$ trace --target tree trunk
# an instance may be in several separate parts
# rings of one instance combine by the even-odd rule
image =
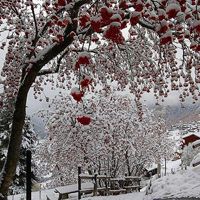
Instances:
[[[157,165],[157,178],[160,178],[161,176],[161,165],[160,161]]]
[[[128,156],[128,149],[125,153],[125,157],[127,169],[127,172],[128,176],[131,176],[131,170]]]

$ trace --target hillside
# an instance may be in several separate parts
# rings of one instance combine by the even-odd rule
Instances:
[[[149,109],[152,110],[155,115],[162,118],[166,121],[167,128],[170,128],[170,126],[179,123],[180,121],[184,124],[187,124],[192,121],[200,121],[200,115],[199,117],[200,111],[200,104],[194,104],[196,105],[191,104],[187,104],[186,103],[185,108],[182,108],[180,104],[178,104],[176,105],[169,106],[169,105],[166,106],[162,105],[158,106],[152,105],[154,106],[149,106]]]

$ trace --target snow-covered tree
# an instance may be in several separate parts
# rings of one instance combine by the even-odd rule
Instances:
[[[174,149],[175,143],[169,137],[166,131],[166,126],[164,120],[160,118],[158,119],[156,118],[152,112],[150,112],[146,107],[142,110],[144,111],[144,115],[142,121],[140,121],[140,126],[134,131],[135,135],[134,134],[135,139],[132,141],[135,142],[131,145],[135,148],[135,153],[133,154],[132,163],[129,161],[127,162],[128,174],[131,175],[140,175],[143,171],[145,167],[147,167],[153,163],[159,163],[164,159],[171,159],[174,153]]]
[[[157,99],[167,97],[170,90],[180,90],[180,101],[183,102],[190,94],[194,101],[198,100],[200,79],[199,54],[199,37],[200,31],[199,8],[200,4],[198,0],[122,0],[118,1],[112,0],[103,1],[85,0],[54,0],[50,1],[20,0],[13,1],[7,0],[0,0],[1,48],[7,51],[3,68],[1,74],[1,81],[3,92],[1,99],[11,97],[16,99],[12,125],[11,138],[4,172],[1,176],[0,199],[7,199],[7,192],[14,176],[19,156],[22,131],[26,113],[27,94],[32,86],[35,98],[39,98],[43,91],[42,83],[52,82],[52,87],[71,88],[71,76],[78,86],[82,84],[82,88],[75,90],[76,98],[80,99],[87,89],[88,84],[102,83],[107,88],[108,82],[114,80],[118,82],[119,90],[128,86],[138,102],[143,92],[148,92],[152,89]],[[79,119],[88,124],[89,118]],[[0,107],[4,106],[4,101],[0,99]],[[53,74],[57,74],[54,80]],[[137,110],[141,115],[141,109]],[[92,78],[92,82],[88,81]]]
[[[190,164],[195,156],[200,152],[200,151],[199,147],[198,149],[193,148],[192,143],[188,143],[190,144],[184,146],[181,156],[181,158],[182,164],[186,166],[186,167],[189,166],[190,166]]]
[[[27,150],[31,150],[33,154],[34,153],[36,148],[37,136],[35,132],[34,132],[31,124],[30,117],[26,116],[25,123],[23,129],[22,142],[20,146],[20,155],[15,176],[12,184],[9,190],[9,193],[12,194],[21,193],[19,192],[25,191],[26,175],[26,154]],[[6,110],[2,109],[0,112],[1,112],[1,116],[2,118],[0,122],[1,126],[0,133],[1,131],[1,145],[0,149],[1,161],[0,169],[2,172],[5,163],[6,155],[10,138],[11,129],[12,117],[13,109],[12,104],[13,106],[13,101],[11,101],[10,104],[10,108],[9,110],[5,109]],[[32,172],[33,170],[32,176],[33,180],[36,180],[36,174],[35,170],[36,168],[33,161],[32,166]]]
[[[46,126],[47,138],[43,141],[38,149],[38,158],[39,162],[37,163],[40,167],[40,171],[44,173],[47,172],[51,173],[52,183],[47,187],[53,187],[70,183],[76,181],[78,164],[82,166],[84,172],[91,174],[95,172],[102,174],[107,174],[112,177],[128,175],[141,175],[144,169],[149,164],[156,161],[156,158],[165,154],[172,148],[174,142],[167,143],[167,140],[161,132],[165,126],[161,127],[162,124],[155,120],[149,111],[144,114],[143,120],[138,120],[137,110],[134,105],[135,105],[129,96],[122,96],[118,94],[110,94],[103,92],[98,95],[89,99],[84,99],[84,104],[77,104],[70,95],[56,97],[52,103],[53,109],[46,111],[41,111],[39,114],[47,119]],[[158,144],[157,135],[159,131],[162,138]],[[86,123],[89,118],[91,123]]]
[[[33,156],[35,152],[36,151],[38,139],[37,135],[33,129],[33,127],[31,123],[31,119],[28,115],[25,120],[25,123],[23,129],[22,141],[20,149],[20,153],[19,160],[15,176],[13,182],[12,187],[11,185],[10,191],[13,195],[14,194],[25,192],[26,186],[26,176],[27,172],[26,170],[27,150],[30,150]],[[37,177],[36,172],[36,166],[33,159],[32,160],[31,165],[32,176],[31,174],[32,181],[37,181],[39,177]]]
[[[14,110],[13,106],[14,104],[14,100],[11,100],[5,99],[4,102],[6,101],[6,103],[8,106],[7,110],[6,108],[4,108],[0,109],[0,171],[2,171],[5,163],[7,152],[10,136],[10,130],[12,122],[12,118]]]

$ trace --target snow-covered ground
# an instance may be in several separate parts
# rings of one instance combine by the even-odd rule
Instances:
[[[152,181],[152,185],[148,191],[149,195],[146,195],[147,187],[144,187],[141,192],[137,192],[126,194],[114,196],[81,197],[82,199],[89,200],[151,200],[164,197],[168,198],[179,197],[195,197],[200,199],[200,165],[195,167],[188,167],[187,170],[181,169],[180,164],[180,159],[176,161],[168,161],[166,164],[166,175],[161,178],[156,180],[153,177]],[[46,195],[51,194],[55,195],[56,198],[59,195],[54,193],[54,189],[49,190],[43,190],[39,192],[32,192],[32,200],[47,200]],[[170,137],[175,141],[177,141],[177,145],[179,145],[180,137],[179,131],[178,130],[170,132]],[[7,199],[12,200],[26,200],[26,194],[18,194],[20,195],[11,196]],[[165,171],[165,163],[163,162],[162,166],[162,170],[161,174],[163,175]],[[70,199],[77,200],[77,194],[73,194]],[[200,154],[193,159],[200,160]],[[171,173],[174,172],[174,174]]]
[[[182,171],[178,172],[175,174],[168,175],[157,180],[153,182],[151,190],[153,194],[145,195],[145,191],[143,191],[139,193],[132,193],[123,195],[115,196],[103,197],[99,197],[85,198],[85,200],[152,200],[158,198],[169,197],[167,198],[178,197],[193,197],[200,198],[200,166],[196,166],[198,167],[192,167],[187,170]]]
[[[175,161],[168,163],[167,164],[167,176],[163,176],[162,178],[155,180],[152,181],[152,185],[149,191],[150,194],[146,195],[146,188],[142,189],[142,191],[141,192],[137,192],[126,194],[114,196],[105,196],[89,197],[85,197],[81,199],[90,200],[152,200],[156,198],[169,197],[196,197],[200,198],[200,166],[192,167],[188,167],[188,169],[186,170],[181,170],[179,164],[180,166],[180,161],[178,160],[179,161]],[[33,192],[32,195],[32,199],[35,200],[46,200],[46,195],[55,193],[53,189],[49,190],[44,190],[40,192]],[[10,195],[9,200],[25,200],[25,194],[21,195],[11,196]],[[177,170],[174,175],[170,173],[170,168],[177,169]],[[77,199],[77,195],[73,195],[71,199]]]

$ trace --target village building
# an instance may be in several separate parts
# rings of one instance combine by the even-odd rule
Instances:
[[[200,140],[200,132],[189,132],[189,133],[182,136],[183,141],[184,140],[182,145],[182,149],[185,145],[189,145],[187,144],[192,143],[198,140]]]

